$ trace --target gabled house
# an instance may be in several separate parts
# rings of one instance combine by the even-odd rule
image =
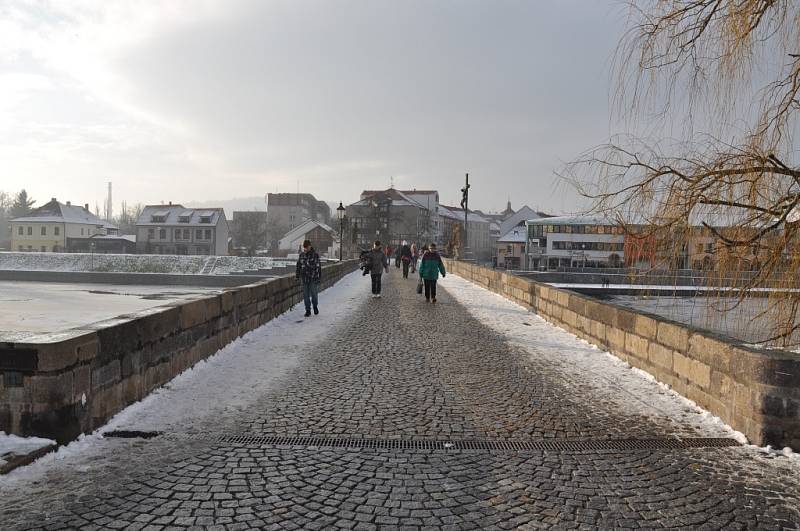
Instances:
[[[338,233],[331,227],[321,222],[313,220],[308,220],[291,230],[280,239],[278,245],[278,256],[285,256],[289,254],[298,252],[302,247],[303,240],[307,240],[311,241],[312,245],[320,255],[325,254],[331,255],[331,249],[338,240]]]
[[[59,203],[55,197],[48,202],[25,215],[11,220],[11,250],[18,251],[45,252],[68,252],[81,248],[81,242],[97,235],[116,235],[119,230],[116,226],[90,212],[87,205],[81,206],[73,205],[69,202]]]
[[[436,210],[437,193],[432,191],[418,191],[405,192],[391,188],[381,191],[363,191],[360,200],[347,206],[347,214],[351,232],[347,237],[360,248],[369,248],[374,240],[381,240],[385,245],[396,248],[404,241],[421,245],[433,241],[436,236],[438,221]]]
[[[136,247],[138,253],[155,254],[198,255],[228,255],[229,228],[223,208],[188,208],[178,204],[171,204],[165,205],[149,205],[144,208],[136,223],[137,230]]]
[[[505,234],[498,239],[496,245],[497,252],[496,257],[496,266],[508,269],[521,269],[524,262],[527,230],[525,224],[513,227]]]

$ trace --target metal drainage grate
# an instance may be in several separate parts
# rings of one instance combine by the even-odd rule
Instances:
[[[272,436],[235,435],[237,436],[221,436],[217,442],[235,445],[251,445],[285,447],[321,448],[341,448],[354,451],[369,450],[438,450],[449,451],[472,450],[495,451],[529,451],[548,450],[558,451],[676,449],[715,447],[730,447],[741,446],[736,440],[727,438],[641,439],[573,440],[448,440],[400,439],[375,439]]]
[[[101,434],[106,438],[135,438],[150,439],[162,435],[162,432],[154,431],[140,431],[118,430],[114,430]]]

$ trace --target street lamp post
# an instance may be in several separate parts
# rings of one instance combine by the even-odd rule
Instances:
[[[469,191],[470,187],[467,172],[465,180],[465,186],[461,189],[462,195],[461,206],[464,211],[464,240],[462,243],[463,254],[462,259],[466,259],[466,250],[468,247],[468,231],[467,233],[468,225],[468,201]]]
[[[95,243],[93,242],[91,243],[90,244],[90,251],[91,263],[90,268],[93,272],[94,269],[93,264],[93,258],[95,246]]]
[[[266,245],[265,249],[267,253],[267,256],[269,256],[269,220],[267,217],[267,212],[269,209],[269,194],[264,194],[264,235],[265,245]]]
[[[340,203],[336,210],[337,210],[337,215],[340,222],[340,261],[344,260],[343,259],[343,222],[345,210],[346,210],[341,201]]]

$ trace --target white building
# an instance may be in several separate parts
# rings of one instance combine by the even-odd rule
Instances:
[[[145,207],[136,223],[137,231],[137,253],[188,255],[228,255],[229,228],[223,208],[188,208],[178,204],[170,205],[149,205]]]
[[[11,220],[11,249],[15,251],[60,252],[70,251],[73,243],[84,240],[96,235],[115,235],[118,231],[116,226],[98,217],[89,211],[88,205],[82,206],[72,205],[68,200],[64,205],[54,198],[47,203],[25,215]]]
[[[536,211],[525,205],[516,212],[505,218],[500,225],[500,232],[503,236],[507,234],[515,227],[519,225],[524,225],[526,221],[544,218],[548,216]]]
[[[527,233],[526,255],[528,268],[537,270],[562,268],[599,267],[617,267],[624,263],[624,237],[622,227],[610,221],[599,218],[582,216],[560,216],[526,221]]]

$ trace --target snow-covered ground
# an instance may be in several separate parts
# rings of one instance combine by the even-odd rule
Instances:
[[[743,443],[747,442],[746,437],[725,424],[722,420],[660,383],[650,374],[632,367],[627,363],[563,329],[552,324],[521,306],[501,296],[480,287],[458,276],[449,275],[441,283],[452,297],[462,304],[482,323],[502,333],[511,344],[530,353],[531,357],[551,359],[568,367],[571,373],[587,375],[584,383],[593,387],[597,397],[615,401],[628,412],[649,415],[658,415],[673,419],[680,424],[696,428],[707,437],[732,437]],[[777,452],[791,457],[795,462],[800,474],[800,454],[793,454],[789,448]],[[762,448],[758,451],[773,452],[768,448]]]
[[[115,430],[160,431],[183,435],[217,433],[231,426],[225,426],[227,419],[242,417],[239,413],[253,406],[258,398],[277,385],[298,362],[301,351],[323,341],[332,327],[349,318],[353,311],[363,300],[363,282],[359,271],[346,276],[334,286],[320,293],[320,315],[304,319],[302,304],[231,343],[211,357],[200,362],[142,400],[126,408],[111,419],[104,427],[69,444],[29,465],[10,472],[7,476],[0,476],[0,497],[6,487],[14,488],[22,482],[38,482],[47,474],[80,473],[103,465],[103,461],[116,459],[108,445],[123,445],[126,441],[103,439],[103,433]]]
[[[52,271],[57,272],[83,272],[87,271],[180,274],[226,274],[252,269],[273,269],[294,263],[286,260],[266,257],[249,257],[227,256],[214,257],[204,256],[152,255],[64,253],[14,252],[1,252],[0,257],[0,270]],[[207,264],[210,270],[205,270]]]
[[[23,456],[39,449],[55,445],[55,441],[48,439],[33,437],[21,437],[0,431],[0,467],[6,464],[14,456]]]
[[[214,288],[179,286],[150,286],[95,284],[66,284],[54,282],[20,282],[0,280],[0,341],[18,341],[28,333],[52,333],[101,321],[122,315],[181,301],[185,301],[221,292]]]

